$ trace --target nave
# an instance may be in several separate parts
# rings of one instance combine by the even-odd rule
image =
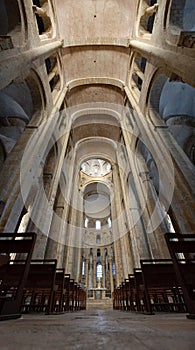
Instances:
[[[74,350],[76,349],[89,350],[99,349],[104,350],[116,350],[120,349],[125,350],[176,350],[193,350],[195,345],[195,332],[194,321],[186,318],[185,314],[165,314],[145,315],[137,313],[130,313],[113,310],[87,310],[78,312],[71,312],[60,315],[53,315],[33,314],[23,315],[20,319],[1,322],[1,327],[0,348],[3,350],[40,350],[44,349],[51,350]]]

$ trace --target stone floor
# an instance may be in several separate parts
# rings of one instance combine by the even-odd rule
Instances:
[[[63,349],[71,350],[75,349],[90,350],[102,349],[109,350],[116,350],[120,349],[125,350],[195,350],[195,320],[186,319],[185,314],[164,314],[146,315],[110,310],[96,310],[94,311],[83,311],[58,315],[25,315],[18,320],[0,321],[0,350],[40,350],[44,349],[49,350],[59,350]]]

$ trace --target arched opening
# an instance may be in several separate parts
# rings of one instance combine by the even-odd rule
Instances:
[[[50,91],[51,91],[54,102],[55,102],[56,97],[59,95],[62,83],[61,81],[62,77],[61,68],[61,64],[59,55],[56,54],[49,57],[45,60],[45,65],[48,76]]]
[[[11,152],[13,148],[19,140],[25,129],[28,124],[36,125],[36,123],[39,123],[42,116],[43,108],[43,92],[35,75],[32,73],[23,81],[14,82],[10,84],[0,91],[0,102],[1,106],[0,115],[0,139],[4,152],[4,156],[0,158],[5,161],[6,157]]]
[[[33,12],[34,10],[37,25],[38,31],[39,34],[41,39],[49,38],[53,36],[53,13],[52,6],[50,2],[50,0],[33,0]]]
[[[140,20],[139,31],[139,35],[142,36],[144,35],[148,37],[148,33],[150,35],[152,34],[155,18],[155,14],[157,10],[157,6],[154,6],[157,4],[157,0],[148,0],[146,1],[142,1],[141,4],[141,12],[142,14]]]
[[[147,62],[148,61],[144,58],[146,57],[142,57],[137,53],[135,53],[132,59],[131,65],[130,84],[132,92],[136,99],[139,100],[141,89],[142,91],[142,87],[144,79],[144,74]]]
[[[159,74],[155,80],[152,86],[149,102],[149,112],[152,117],[156,116],[158,119],[160,115],[160,117],[168,127],[177,142],[187,155],[194,165],[194,156],[195,134],[195,89],[191,86],[182,81],[178,76],[169,78],[163,74]]]

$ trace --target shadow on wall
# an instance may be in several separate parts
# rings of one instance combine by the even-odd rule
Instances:
[[[155,81],[153,85],[150,97],[150,108],[159,115],[164,121],[169,128],[174,137],[180,146],[188,156],[193,164],[195,164],[195,89],[191,86],[183,82],[177,77],[169,79],[164,74],[160,74]]]
[[[0,111],[0,138],[1,144],[4,149],[6,155],[11,152],[12,149],[23,132],[26,125],[30,120],[32,116],[33,112],[33,105],[30,91],[26,83],[22,82],[23,83],[13,83],[8,86],[0,91],[0,104],[1,108]]]
[[[167,80],[164,86],[161,94],[159,106],[159,110],[161,118],[165,121],[178,143],[188,156],[194,165],[195,163],[195,155],[194,151],[195,145],[195,89],[187,84],[182,82],[176,81],[171,81]]]
[[[184,31],[195,31],[195,20],[194,22],[195,14],[195,5],[194,0],[172,0],[171,8],[170,13],[170,19],[169,23],[171,28],[171,30],[174,34],[178,34],[181,30]]]
[[[19,8],[17,0],[1,0],[0,3],[0,36],[9,37],[10,35],[13,45],[16,46],[20,46],[22,43],[22,32],[21,17]]]

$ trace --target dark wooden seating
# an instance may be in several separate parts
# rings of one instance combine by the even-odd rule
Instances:
[[[155,312],[186,312],[187,308],[184,301],[183,293],[177,278],[172,261],[171,259],[156,259],[154,260],[140,260],[141,268],[134,268],[134,274],[129,274],[127,279],[126,279],[113,291],[113,308],[119,310],[133,311],[151,314]]]
[[[133,274],[129,274],[128,277],[129,284],[127,285],[129,286],[128,297],[129,301],[128,302],[129,306],[128,310],[132,311],[136,311],[136,293],[135,280],[135,276]]]
[[[63,303],[65,292],[64,288],[65,278],[65,270],[61,268],[57,268],[56,270],[55,281],[55,285],[53,294],[52,311],[53,312],[62,312],[63,310]]]
[[[183,297],[182,291],[179,285],[172,261],[167,259],[156,259],[152,260],[141,260],[141,265],[143,280],[145,296],[145,311],[151,314],[156,311],[157,312],[186,312],[186,308]]]
[[[5,319],[10,315],[20,317],[22,312],[44,312],[48,314],[55,312],[74,311],[86,309],[86,293],[77,282],[70,278],[70,275],[64,273],[64,269],[57,268],[57,260],[31,260],[33,250],[36,238],[36,234],[29,233],[27,234],[2,234],[0,237],[0,315]],[[19,257],[23,260],[18,260]]]
[[[63,311],[69,311],[69,307],[70,303],[69,298],[70,300],[70,274],[65,274],[64,277],[64,286],[63,303]]]
[[[128,279],[126,279],[121,283],[119,287],[115,288],[113,292],[113,308],[117,310],[136,311],[143,311],[145,295],[144,294],[144,289],[141,269],[136,268],[135,270],[134,268],[134,274],[130,274],[128,275]]]
[[[195,234],[186,234],[166,233],[165,237],[167,244],[173,263],[176,275],[183,292],[184,298],[189,313],[190,314],[186,316],[190,318],[195,318]]]
[[[141,312],[145,311],[144,310],[145,304],[145,293],[143,279],[142,272],[141,268],[134,268],[134,274],[135,282],[134,280],[135,285],[134,288],[133,299],[135,303],[136,309],[136,311]]]
[[[77,297],[78,299],[77,292],[77,283],[73,280],[75,279],[70,279],[70,283],[69,296],[69,311],[76,311],[78,308],[78,301]]]
[[[79,298],[78,300],[79,306],[78,310],[85,310],[86,308],[86,291],[84,290],[79,286],[78,289],[79,289],[78,294],[79,292]]]
[[[72,311],[85,310],[86,308],[86,291],[82,289],[80,285],[72,279],[70,278],[70,274],[65,274],[64,277],[64,284],[63,303],[63,311]]]
[[[120,287],[116,287],[118,288],[115,288],[112,295],[113,299],[113,309],[118,310],[119,310],[121,306],[120,301],[121,303],[121,291]]]
[[[1,233],[0,238],[0,319],[15,317],[20,317],[20,309],[23,295],[23,291],[27,278],[30,266],[30,263],[35,243],[36,237],[36,233]],[[23,264],[17,274],[14,273],[13,264],[12,260],[16,254],[22,254],[24,260]]]
[[[51,260],[32,260],[30,266],[29,272],[27,280],[25,284],[23,299],[22,310],[24,312],[33,312],[31,311],[50,313],[52,312],[53,298],[55,287],[56,273],[57,259],[53,259]],[[14,263],[17,265],[17,262]]]

